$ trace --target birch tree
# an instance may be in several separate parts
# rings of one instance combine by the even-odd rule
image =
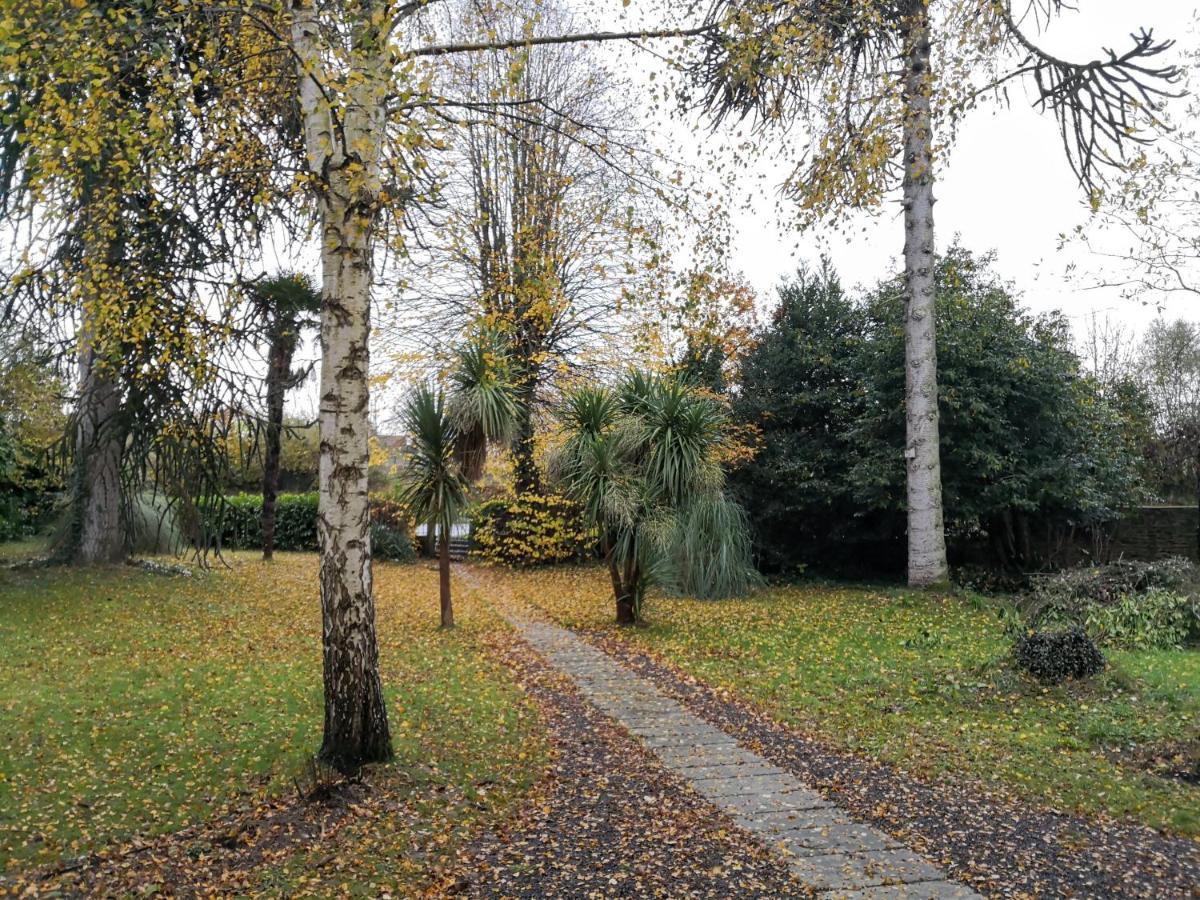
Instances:
[[[707,19],[716,28],[691,72],[700,94],[684,98],[710,111],[716,119],[751,117],[761,129],[801,122],[809,135],[785,187],[805,226],[855,210],[878,211],[898,186],[903,214],[906,293],[906,444],[909,583],[916,586],[944,583],[948,577],[944,534],[938,427],[936,333],[933,299],[935,245],[934,188],[938,166],[962,116],[988,96],[1002,97],[1005,84],[1021,76],[1032,80],[1037,106],[1055,115],[1067,158],[1085,192],[1093,196],[1108,170],[1121,165],[1127,147],[1149,140],[1145,126],[1155,121],[1155,107],[1179,77],[1178,69],[1159,60],[1171,46],[1145,31],[1133,36],[1129,50],[1078,63],[1058,58],[1036,44],[1036,35],[1050,20],[1073,7],[1064,0],[1031,0],[1015,11],[1011,0],[717,0]]]
[[[287,40],[297,67],[299,103],[306,151],[304,182],[315,203],[321,246],[322,288],[319,408],[321,455],[318,529],[321,547],[320,579],[323,625],[325,723],[321,758],[346,773],[391,756],[389,729],[379,670],[372,583],[367,490],[369,419],[370,315],[375,253],[388,235],[400,252],[406,215],[427,198],[428,154],[432,146],[427,112],[462,105],[433,91],[432,71],[417,65],[418,59],[563,43],[681,34],[677,31],[531,35],[421,44],[417,17],[427,3],[368,0],[355,4],[290,0]]]

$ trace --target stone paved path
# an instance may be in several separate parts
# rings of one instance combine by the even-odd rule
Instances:
[[[948,880],[937,868],[875,828],[854,821],[791,774],[738,745],[733,738],[687,711],[682,705],[566,629],[541,622],[519,621],[514,623],[526,640],[554,666],[571,677],[588,700],[636,736],[671,770],[688,781],[697,792],[730,816],[736,824],[783,854],[797,879],[832,898],[973,898],[979,896],[966,887]]]

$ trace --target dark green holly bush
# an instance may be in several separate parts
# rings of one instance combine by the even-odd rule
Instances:
[[[1103,671],[1105,660],[1096,644],[1081,627],[1073,627],[1060,631],[1031,631],[1020,637],[1014,648],[1015,658],[1019,666],[1039,681],[1048,684],[1057,684],[1068,679],[1077,679],[1089,677]]]

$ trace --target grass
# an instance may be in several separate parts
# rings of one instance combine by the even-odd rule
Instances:
[[[291,788],[292,778],[321,739],[320,619],[315,554],[282,554],[272,565],[240,554],[231,568],[189,578],[161,576],[134,569],[0,571],[0,871],[7,874],[206,820],[249,799]],[[436,572],[424,566],[375,565],[381,661],[397,760],[371,777],[401,799],[405,828],[349,826],[344,859],[306,876],[304,858],[280,860],[256,876],[275,891],[325,893],[324,876],[349,886],[351,893],[377,894],[381,886],[413,889],[450,850],[450,837],[501,815],[534,778],[544,754],[535,714],[500,665],[486,655],[486,646],[505,626],[484,606],[458,610],[464,625],[448,634],[437,630]]]
[[[32,558],[47,553],[49,548],[49,541],[43,538],[29,538],[18,541],[0,542],[0,565],[6,565]]]
[[[1108,813],[1194,837],[1200,836],[1200,786],[1146,772],[1135,760],[1162,745],[1200,738],[1200,651],[1110,652],[1110,670],[1090,682],[1045,688],[1015,671],[1009,662],[1009,643],[998,615],[979,600],[884,588],[813,585],[770,588],[747,600],[719,602],[653,597],[647,604],[648,627],[620,631],[622,637],[648,649],[694,675],[758,703],[774,717],[837,746],[883,759],[922,776],[956,779],[966,777],[1024,799],[1083,813]],[[604,573],[593,569],[562,569],[536,574],[490,572],[519,599],[536,604],[567,625],[613,630],[613,604]]]

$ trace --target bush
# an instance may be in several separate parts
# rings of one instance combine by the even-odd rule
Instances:
[[[1168,649],[1179,648],[1189,641],[1200,637],[1200,600],[1160,588],[1156,588],[1139,595],[1125,595],[1112,605],[1092,607],[1087,616],[1087,627],[1090,632],[1098,635],[1102,642],[1128,649]]]
[[[415,561],[418,556],[406,531],[396,528],[382,522],[373,521],[371,525],[371,541],[372,557],[376,560],[406,563]]]
[[[586,525],[577,506],[569,499],[556,495],[525,494],[514,497],[503,497],[487,501],[478,507],[473,518],[473,538],[482,557],[490,562],[523,567],[559,563],[582,559],[594,552],[596,541],[595,532]]]
[[[162,496],[143,491],[136,496],[134,500],[131,527],[131,552],[135,554],[159,554],[173,552],[180,548],[182,542],[175,510],[169,506]]]
[[[1019,639],[1014,648],[1015,657],[1018,665],[1039,681],[1048,684],[1057,684],[1067,679],[1076,679],[1089,677],[1102,671],[1106,661],[1097,646],[1082,628],[1074,627],[1060,631],[1031,631]]]
[[[370,500],[370,517],[372,524],[385,526],[395,531],[407,534],[409,527],[408,516],[403,505],[396,500],[385,496],[371,495]]]
[[[318,548],[317,526],[318,496],[315,492],[302,494],[279,494],[276,503],[275,548],[280,551],[312,551]],[[220,515],[220,546],[226,549],[256,549],[262,546],[261,518],[262,514],[262,496],[254,494],[240,494],[227,497]]]
[[[1200,637],[1200,575],[1195,564],[1181,557],[1158,561],[1119,561],[1102,566],[1071,569],[1039,579],[1031,593],[1021,602],[1026,624],[1036,628],[1084,627],[1111,645],[1142,649],[1177,647],[1191,639]]]
[[[319,497],[316,493],[278,495],[276,503],[276,549],[280,551],[315,551],[319,548],[317,527]],[[372,557],[386,561],[407,562],[416,559],[408,534],[408,522],[399,503],[388,498],[371,496],[370,501]],[[262,545],[261,519],[262,511],[262,497],[256,494],[238,494],[226,497],[221,514],[219,530],[221,547],[225,549],[259,549]]]

